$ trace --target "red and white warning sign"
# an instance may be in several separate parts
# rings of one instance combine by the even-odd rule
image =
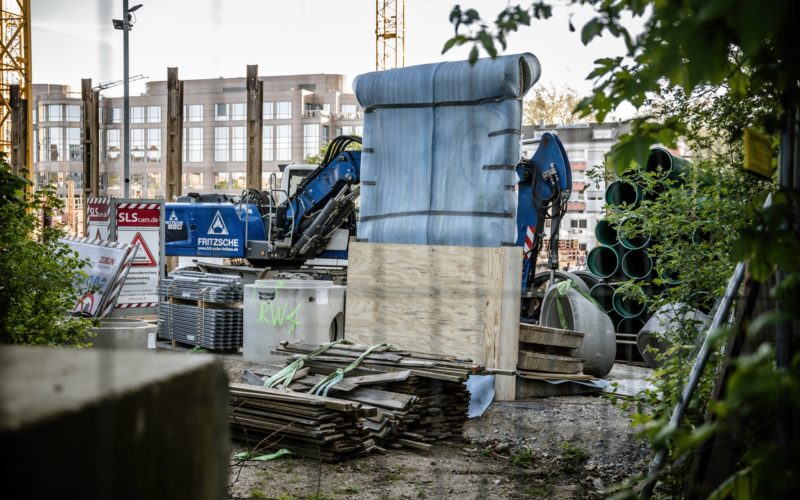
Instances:
[[[109,227],[111,222],[110,213],[110,199],[107,197],[95,197],[87,199],[86,228],[86,236],[91,240],[98,240],[107,241],[109,238]]]
[[[156,267],[158,263],[151,250],[149,245],[142,232],[137,231],[132,239],[131,244],[138,244],[139,245],[132,264],[133,267]],[[149,235],[152,231],[148,233]]]
[[[115,206],[115,214],[117,241],[121,243],[129,243],[137,246],[132,265],[124,284],[117,303],[117,308],[131,308],[154,307],[158,305],[158,289],[160,273],[160,234],[163,210],[163,202],[157,203],[130,203],[116,201]]]

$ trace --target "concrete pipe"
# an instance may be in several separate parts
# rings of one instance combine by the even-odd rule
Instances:
[[[643,221],[641,217],[627,217],[618,225],[618,236],[620,245],[627,249],[634,250],[641,249],[645,247],[649,244],[651,239],[649,234],[644,233],[640,234],[634,231],[634,226],[640,226]]]
[[[590,290],[590,296],[603,308],[604,312],[609,313],[613,311],[613,297],[615,289],[615,286],[607,283],[599,283]]]
[[[612,303],[614,311],[624,318],[635,318],[644,312],[645,308],[645,304],[643,303],[644,293],[640,287],[636,285],[627,285],[618,287],[615,291],[612,299]]]
[[[586,285],[587,289],[588,293],[591,289],[593,287],[600,283],[600,279],[589,271],[575,271],[571,273],[579,278]]]
[[[596,276],[600,278],[607,278],[615,275],[619,269],[620,263],[620,258],[616,249],[612,247],[601,245],[591,250],[587,256],[587,265],[590,271]]]
[[[618,242],[618,236],[616,227],[612,225],[608,220],[602,219],[596,224],[595,231],[595,237],[600,244],[608,246],[615,246]]]
[[[641,317],[627,318],[623,318],[617,323],[616,330],[618,333],[633,334],[638,334],[646,322]]]
[[[105,318],[100,320],[99,326],[91,328],[95,336],[90,340],[95,348],[108,349],[155,349],[156,335],[158,326],[142,320],[115,318]]]
[[[703,331],[709,323],[709,317],[702,312],[684,303],[663,304],[656,312],[642,327],[637,336],[637,345],[644,360],[651,368],[657,368],[659,364],[658,355],[664,353],[674,342],[669,340],[671,332],[682,326],[692,329],[697,333]]]
[[[677,285],[681,283],[680,275],[676,270],[669,269],[664,266],[662,261],[658,260],[656,262],[656,271],[658,275],[666,285]]]
[[[660,179],[670,179],[676,181],[683,181],[688,174],[691,163],[685,159],[674,155],[665,148],[660,146],[654,146],[651,151],[643,170],[640,165],[639,172],[644,171],[650,173],[656,173]]]
[[[582,372],[599,377],[603,377],[609,373],[613,365],[616,352],[616,338],[613,324],[608,316],[591,301],[575,289],[569,288],[565,294],[561,295],[558,289],[553,287],[546,293],[541,311],[540,322],[543,326],[568,329],[584,333],[584,339],[582,345],[577,350],[577,356],[586,361]],[[558,303],[566,323],[562,326]]]
[[[641,199],[641,190],[634,184],[624,180],[617,180],[608,185],[605,194],[605,202],[614,210],[625,208],[631,208],[637,205]]]
[[[645,249],[629,250],[623,257],[621,263],[621,268],[626,277],[633,279],[645,279],[651,274],[653,267],[653,262],[648,252]]]

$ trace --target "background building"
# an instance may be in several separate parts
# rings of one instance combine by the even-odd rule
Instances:
[[[583,267],[585,263],[585,256],[596,244],[594,233],[596,224],[604,215],[605,171],[603,166],[605,156],[616,142],[619,136],[630,131],[630,122],[618,122],[614,123],[561,125],[538,125],[522,127],[522,149],[524,158],[530,158],[538,147],[543,132],[555,133],[561,139],[571,164],[573,185],[567,213],[561,223],[560,231],[562,267]],[[541,252],[540,259],[546,259],[546,252]],[[544,233],[549,235],[549,220]],[[592,171],[597,175],[589,176]]]
[[[289,163],[302,163],[307,157],[317,155],[323,145],[337,135],[362,134],[362,116],[354,95],[344,90],[345,77],[340,75],[313,74],[264,77],[263,132],[263,187],[267,186],[270,174],[276,173],[279,179],[282,168]],[[184,80],[183,193],[200,191],[238,194],[245,188],[246,142],[246,83],[244,77],[194,80]],[[34,164],[36,185],[53,184],[64,197],[72,190],[80,194],[82,187],[81,94],[64,85],[35,84],[34,89]],[[167,90],[165,81],[149,82],[143,95],[130,97],[131,149],[131,196],[148,198],[164,196]],[[122,196],[122,98],[100,98],[100,183],[101,195]]]

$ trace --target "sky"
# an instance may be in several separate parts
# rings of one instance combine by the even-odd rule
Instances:
[[[135,14],[135,25],[130,33],[130,75],[146,75],[149,79],[131,83],[132,96],[144,92],[144,81],[166,81],[167,67],[178,66],[180,79],[190,79],[244,76],[248,64],[257,64],[262,76],[313,73],[345,74],[349,85],[356,75],[375,70],[375,2],[371,0],[130,0],[129,5],[144,4]],[[122,17],[122,0],[33,0],[31,4],[33,75],[34,83],[66,84],[79,93],[81,78],[92,78],[94,84],[123,79],[122,32],[113,28],[111,19]],[[554,17],[511,35],[506,53],[532,52],[542,64],[541,84],[571,87],[582,94],[588,94],[593,84],[584,79],[593,68],[594,59],[624,54],[623,42],[607,35],[584,47],[580,40],[580,28],[589,17],[589,11],[576,7],[571,10],[576,32],[568,31],[569,14],[563,9],[557,9]],[[459,0],[406,0],[405,33],[405,66],[466,58],[470,47],[460,47],[442,55],[441,49],[454,30],[448,19],[451,9]],[[502,0],[460,0],[462,9],[476,8],[484,19],[492,20],[509,2]],[[103,95],[111,97],[122,95],[122,85],[104,91]],[[615,118],[627,118],[631,110],[619,110]]]

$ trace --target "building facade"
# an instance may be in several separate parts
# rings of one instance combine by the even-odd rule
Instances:
[[[283,167],[291,163],[302,163],[310,156],[318,155],[321,147],[337,135],[362,135],[362,116],[354,95],[344,89],[344,75],[311,74],[263,77],[264,89],[262,144],[263,177],[262,184],[266,189],[271,173],[279,178]],[[194,80],[184,80],[183,192],[222,192],[238,195],[245,187],[246,155],[246,82],[244,77]],[[82,104],[79,93],[64,85],[35,84],[33,90],[34,166],[37,185],[54,184],[61,195],[66,195],[68,183],[72,182],[76,194],[82,190],[82,151],[81,128]],[[143,95],[130,97],[130,167],[131,177],[130,192],[132,197],[150,198],[164,196],[167,92],[166,81],[149,82]],[[122,197],[123,142],[122,98],[100,98],[100,186],[102,195]]]
[[[615,122],[615,123],[563,125],[539,125],[522,127],[522,151],[525,158],[531,158],[538,147],[543,133],[548,132],[556,134],[563,143],[572,167],[572,189],[567,212],[561,223],[559,234],[561,245],[562,267],[585,267],[585,255],[597,244],[594,233],[597,222],[604,217],[605,174],[604,163],[605,156],[616,142],[619,136],[630,131],[630,122]],[[549,225],[545,226],[545,234],[549,234]],[[547,256],[542,251],[540,258]]]

